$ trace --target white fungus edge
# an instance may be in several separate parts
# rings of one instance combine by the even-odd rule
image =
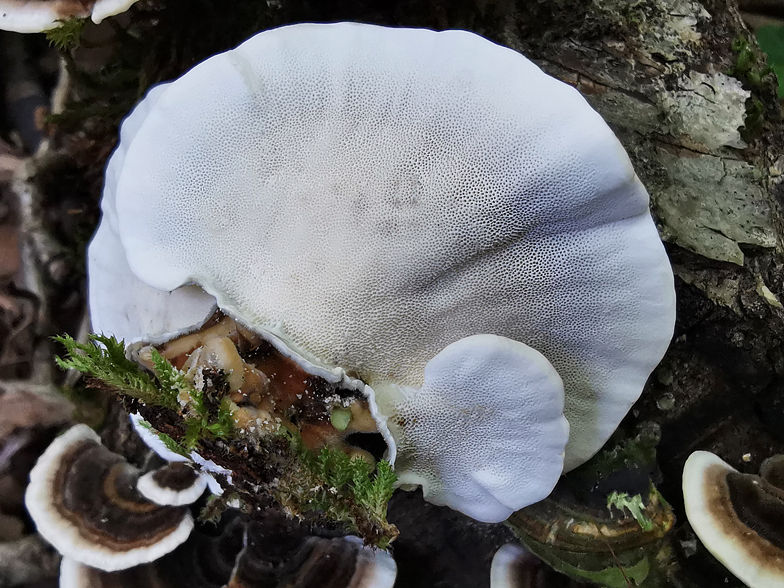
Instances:
[[[10,1],[0,0],[0,30],[4,30],[19,33],[35,33],[47,31],[56,28],[62,24],[57,20],[62,18],[50,3],[30,3],[20,6],[18,1]]]
[[[170,462],[192,462],[200,466],[201,470],[200,474],[205,477],[208,488],[212,494],[220,497],[223,493],[223,489],[215,478],[214,474],[226,476],[228,483],[232,484],[232,471],[221,467],[210,460],[205,460],[195,451],[190,453],[189,458],[168,449],[149,423],[138,413],[131,413],[129,418],[134,429],[146,445],[161,458]]]
[[[759,559],[751,557],[743,547],[726,535],[723,529],[727,523],[716,519],[716,515],[707,508],[704,489],[706,482],[704,475],[708,468],[718,466],[726,470],[727,474],[738,471],[713,453],[705,451],[694,451],[685,462],[683,473],[683,484],[684,506],[688,520],[697,536],[709,552],[733,574],[750,588],[780,588],[782,584],[782,572],[772,561],[770,567],[760,567]],[[749,528],[748,533],[754,532]]]
[[[59,588],[93,588],[92,579],[91,568],[69,557],[64,556],[61,560],[59,571]]]
[[[96,24],[100,24],[105,18],[117,15],[126,11],[139,0],[98,0],[94,6],[91,15],[92,21]]]
[[[62,24],[62,20],[67,19],[67,15],[60,14],[54,7],[52,2],[30,2],[20,5],[18,1],[5,2],[0,0],[0,29],[20,33],[37,33],[59,28]],[[93,7],[90,15],[94,23],[98,24],[104,19],[124,12],[139,0],[98,0]]]
[[[496,552],[492,560],[490,574],[490,588],[518,588],[519,582],[517,578],[513,575],[514,569],[514,564],[530,556],[530,554],[526,549],[519,545],[511,543],[503,546]]]
[[[208,485],[208,479],[212,476],[198,474],[192,485],[182,490],[177,490],[160,486],[154,479],[155,469],[141,476],[137,482],[137,489],[140,494],[152,502],[162,506],[185,506],[193,503],[201,497]]]
[[[366,581],[355,588],[393,588],[397,575],[397,568],[396,563],[389,551],[370,547],[365,545],[363,540],[356,536],[348,536],[344,537],[347,542],[357,544],[360,548],[358,558],[371,560],[372,570],[372,576]],[[354,588],[353,582],[349,588]]]

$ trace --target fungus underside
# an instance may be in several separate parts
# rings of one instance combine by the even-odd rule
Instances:
[[[396,478],[389,463],[381,460],[375,467],[359,457],[352,458],[336,448],[324,447],[318,453],[306,448],[299,435],[282,427],[278,435],[288,438],[289,455],[285,456],[286,467],[281,467],[278,482],[266,489],[275,501],[288,511],[297,515],[309,512],[321,512],[328,520],[342,523],[351,532],[358,532],[367,543],[385,548],[397,534],[397,529],[386,521],[387,504],[392,495]],[[230,440],[237,435],[227,397],[222,399],[216,410],[209,407],[203,392],[197,389],[155,349],[150,350],[154,369],[154,376],[127,358],[124,343],[102,335],[90,335],[89,343],[80,343],[67,335],[53,338],[65,347],[67,354],[64,358],[56,357],[56,363],[63,369],[74,369],[86,375],[88,386],[110,391],[121,396],[133,398],[145,404],[180,412],[180,397],[190,396],[190,415],[182,415],[180,439],[158,431],[145,421],[141,424],[154,431],[169,450],[187,456],[205,439]]]

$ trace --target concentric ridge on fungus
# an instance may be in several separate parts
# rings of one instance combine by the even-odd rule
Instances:
[[[695,451],[685,462],[683,474],[684,507],[690,524],[702,543],[725,567],[750,588],[777,588],[784,585],[784,488],[781,483],[784,478],[781,458],[763,463],[760,476],[740,473],[716,455],[706,451]]]
[[[85,425],[76,425],[55,440],[38,460],[30,475],[30,480],[25,496],[25,504],[40,534],[64,556],[98,569],[109,571],[124,569],[154,560],[171,551],[187,539],[194,525],[192,516],[188,508],[159,506],[141,497],[136,490],[136,482],[141,472],[129,464],[120,456],[103,447],[97,434]]]
[[[102,221],[89,252],[90,304],[94,330],[132,341],[160,342],[201,325],[217,306],[315,374],[363,391],[388,442],[401,484],[421,484],[427,499],[493,522],[548,494],[563,469],[574,468],[596,452],[624,417],[668,345],[674,322],[673,274],[648,209],[648,197],[616,137],[576,90],[548,76],[520,54],[463,31],[438,32],[342,23],[329,25],[298,25],[262,32],[231,51],[210,58],[174,82],[153,88],[123,125],[119,145],[107,168]]]

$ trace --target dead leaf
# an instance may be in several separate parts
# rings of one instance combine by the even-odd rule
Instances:
[[[0,444],[14,432],[19,429],[37,427],[46,428],[69,422],[72,410],[72,405],[64,399],[53,397],[46,397],[21,389],[16,389],[0,394]]]

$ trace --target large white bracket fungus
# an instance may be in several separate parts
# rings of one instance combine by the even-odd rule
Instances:
[[[398,29],[343,23],[331,25],[296,25],[260,33],[232,51],[212,57],[172,83],[153,89],[124,125],[121,142],[107,169],[103,221],[90,249],[90,299],[94,329],[130,340],[160,340],[206,318],[212,303],[308,366],[350,381],[378,403],[380,430],[388,417],[401,480],[422,482],[426,496],[482,519],[497,521],[550,491],[560,471],[566,425],[554,417],[562,394],[548,361],[563,381],[566,416],[571,426],[564,466],[571,470],[594,454],[619,424],[667,347],[674,323],[673,275],[648,209],[648,197],[616,137],[576,90],[544,74],[522,55],[467,32]],[[461,368],[470,347],[505,373],[499,374],[473,360],[474,371]],[[517,488],[524,480],[538,477],[538,488]],[[498,346],[507,348],[504,361],[495,354]]]
[[[5,30],[23,33],[31,33],[40,32],[56,28],[61,25],[61,21],[71,18],[83,18],[90,17],[97,24],[106,18],[123,12],[139,0],[0,0],[0,30]]]

